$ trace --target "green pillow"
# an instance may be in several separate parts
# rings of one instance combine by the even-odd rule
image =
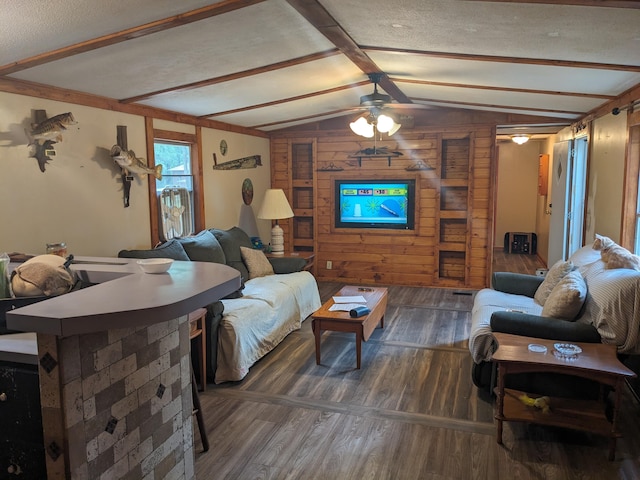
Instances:
[[[181,238],[177,239],[183,247],[190,260],[195,261],[210,262],[215,263],[226,264],[226,259],[225,254],[220,244],[214,235],[209,230],[204,230],[194,236]]]
[[[241,274],[243,281],[249,280],[249,272],[242,258],[240,247],[243,246],[249,248],[253,248],[252,242],[247,234],[241,228],[234,227],[228,230],[212,229],[208,230],[217,238],[224,252],[226,260],[226,264],[238,270]]]
[[[118,253],[118,257],[123,258],[170,258],[174,260],[187,261],[191,260],[178,240],[172,239],[153,249],[143,250],[122,250]]]

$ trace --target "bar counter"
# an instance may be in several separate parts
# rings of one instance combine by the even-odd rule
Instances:
[[[36,447],[41,453],[31,455],[31,460],[40,455],[46,464],[46,479],[132,478],[195,478],[192,413],[190,340],[188,314],[241,288],[240,272],[225,265],[211,263],[176,261],[165,274],[144,274],[134,259],[78,257],[71,267],[88,287],[12,310],[6,313],[7,328],[31,333],[4,336],[4,353],[0,358],[31,364],[39,383],[43,439],[33,435],[22,440],[26,448]],[[26,472],[25,467],[12,460],[11,469]],[[0,438],[7,445],[15,444],[15,438]],[[26,450],[17,454],[16,458],[25,458]],[[30,415],[22,411],[26,422]]]

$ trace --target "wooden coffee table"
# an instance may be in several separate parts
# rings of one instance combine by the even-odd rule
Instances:
[[[613,460],[615,456],[616,439],[621,436],[617,429],[617,420],[625,377],[636,377],[635,373],[623,365],[616,357],[616,346],[598,343],[587,343],[569,342],[580,347],[583,351],[573,360],[558,358],[554,355],[554,343],[570,343],[495,332],[493,334],[499,345],[492,358],[498,365],[497,408],[497,443],[502,444],[503,421],[517,421],[582,430],[610,437],[609,460]],[[519,400],[521,392],[505,388],[505,375],[525,372],[553,372],[582,377],[615,388],[614,408],[611,423],[606,417],[603,388],[599,400],[591,400],[560,398],[551,397],[550,402],[551,413],[545,413],[540,409],[526,405]],[[547,353],[537,353],[529,350],[529,344],[546,346]]]
[[[315,336],[316,358],[316,363],[320,365],[321,357],[321,336],[323,331],[353,332],[356,336],[357,369],[361,368],[361,342],[368,340],[371,334],[379,323],[382,329],[384,325],[384,319],[387,303],[387,288],[379,287],[368,287],[344,286],[335,296],[354,296],[361,295],[366,299],[370,314],[355,318],[350,317],[349,312],[343,311],[330,311],[329,309],[334,303],[333,299],[329,299],[321,308],[312,314],[312,328]]]

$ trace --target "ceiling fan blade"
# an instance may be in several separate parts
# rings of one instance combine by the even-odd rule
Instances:
[[[433,107],[429,105],[420,104],[406,103],[392,103],[383,105],[383,109],[404,110],[413,110],[428,109],[432,109]]]

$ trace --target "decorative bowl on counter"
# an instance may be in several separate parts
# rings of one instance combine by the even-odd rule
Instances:
[[[155,274],[167,272],[173,263],[173,259],[165,258],[150,258],[146,259],[141,259],[136,262],[144,272],[147,273]]]

